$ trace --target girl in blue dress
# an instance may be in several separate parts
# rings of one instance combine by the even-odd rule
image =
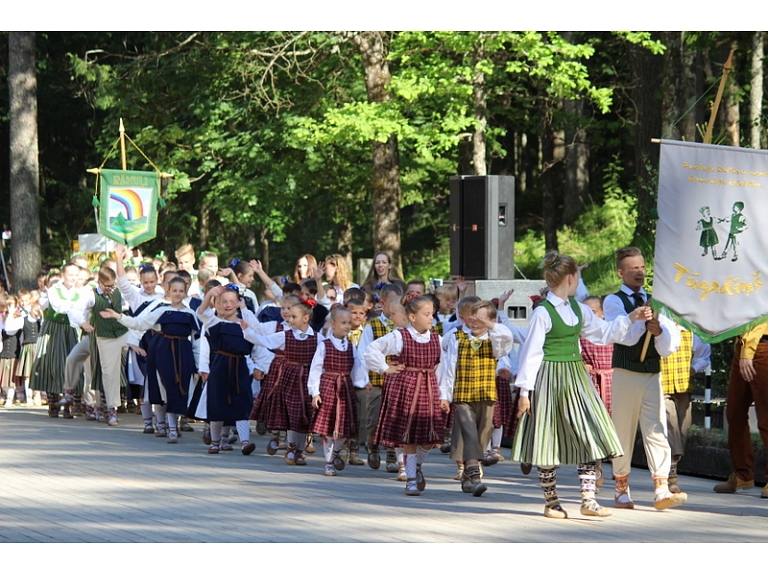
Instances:
[[[193,379],[196,371],[198,349],[197,336],[201,330],[200,325],[194,312],[183,303],[187,292],[185,281],[179,277],[175,277],[169,281],[168,289],[169,303],[156,305],[134,318],[109,309],[101,312],[102,317],[116,319],[128,328],[141,331],[152,329],[159,334],[149,351],[153,357],[148,359],[147,385],[149,386],[149,396],[159,396],[159,400],[166,405],[166,417],[168,429],[167,442],[173,444],[178,443],[179,434],[177,428],[178,416],[186,413]]]
[[[244,320],[238,318],[238,310],[245,306],[236,285],[214,287],[208,291],[197,311],[198,318],[203,322],[205,336],[201,341],[201,347],[199,371],[205,386],[195,416],[206,419],[210,422],[211,443],[208,449],[208,454],[217,454],[221,451],[222,426],[235,422],[243,455],[250,455],[256,447],[250,440],[249,414],[253,405],[253,396],[251,384],[252,374],[246,358],[251,354],[256,333]],[[215,305],[216,315],[211,308]]]

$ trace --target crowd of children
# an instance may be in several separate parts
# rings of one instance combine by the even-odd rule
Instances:
[[[60,269],[40,276],[39,289],[6,296],[0,303],[3,345],[0,355],[0,381],[6,406],[47,404],[49,417],[83,418],[117,426],[123,409],[142,413],[144,431],[175,445],[195,421],[204,423],[203,442],[211,456],[229,450],[236,433],[243,456],[254,453],[250,420],[260,435],[269,434],[264,448],[270,456],[282,451],[286,466],[304,466],[314,449],[314,435],[321,437],[325,476],[335,476],[348,464],[380,469],[383,448],[386,470],[405,483],[404,495],[417,496],[427,487],[422,463],[435,446],[457,462],[461,491],[479,497],[487,490],[482,469],[503,460],[501,438],[513,438],[512,456],[526,474],[536,465],[549,518],[568,517],[557,496],[556,471],[560,465],[576,464],[581,485],[581,514],[604,517],[611,513],[596,501],[604,460],[618,460],[615,506],[633,507],[628,488],[628,435],[635,408],[653,421],[640,423],[659,455],[652,463],[658,509],[669,509],[686,501],[677,484],[676,463],[682,455],[685,431],[675,416],[675,452],[658,444],[666,440],[660,384],[653,388],[665,357],[677,348],[679,333],[664,320],[655,319],[637,292],[642,292],[642,271],[637,269],[639,251],[619,256],[619,274],[625,283],[605,321],[601,298],[588,297],[575,260],[562,254],[549,253],[542,264],[548,289],[538,300],[528,329],[511,324],[504,310],[509,290],[492,302],[463,294],[468,285],[462,280],[427,291],[424,280],[401,281],[395,274],[389,254],[378,252],[362,288],[353,283],[343,256],[333,254],[320,263],[309,253],[298,258],[293,276],[268,277],[259,261],[234,260],[221,269],[216,254],[203,252],[194,270],[195,252],[189,244],[176,251],[176,264],[162,257],[148,260],[118,244],[115,254],[90,271],[84,257],[74,257]],[[618,365],[621,382],[625,371],[643,372],[632,406],[623,398],[619,410],[631,422],[614,425],[617,400],[610,377]],[[633,355],[646,332],[655,340],[648,362]],[[698,357],[686,361],[702,370],[708,350],[698,342]],[[263,303],[250,288],[256,276],[265,287]],[[668,392],[680,394],[682,383]]]

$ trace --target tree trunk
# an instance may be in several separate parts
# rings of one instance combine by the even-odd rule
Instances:
[[[401,199],[401,191],[399,179],[399,167],[398,144],[396,135],[392,134],[385,142],[372,142],[373,170],[371,186],[373,205],[373,238],[374,250],[387,252],[391,257],[397,273],[402,277],[400,222],[399,214]],[[386,102],[390,97],[387,87],[391,80],[391,76],[386,58],[387,39],[385,32],[361,32],[354,35],[354,40],[361,54],[365,76],[368,101],[376,103]]]
[[[740,146],[740,130],[739,123],[740,119],[739,100],[739,87],[735,80],[736,68],[736,58],[734,58],[725,94],[724,110],[725,114],[725,130],[728,135],[727,143],[736,147]],[[735,39],[731,44],[731,48],[735,50],[739,47]]]
[[[633,86],[630,93],[635,108],[634,127],[634,136],[635,150],[634,157],[636,185],[636,193],[638,200],[638,221],[635,234],[636,238],[647,238],[655,227],[655,199],[659,152],[658,145],[651,142],[651,138],[658,138],[661,132],[661,117],[659,104],[655,97],[656,88],[662,80],[663,58],[652,54],[645,48],[633,44],[629,46],[629,60]],[[656,33],[653,39],[657,39]]]
[[[269,276],[269,245],[268,232],[266,227],[261,227],[260,230],[261,258],[262,267],[265,273]]]
[[[345,217],[339,224],[338,228],[337,253],[343,257],[347,266],[350,271],[353,270],[352,264],[353,236],[353,231],[350,217]]]
[[[755,32],[753,36],[753,43],[751,69],[750,112],[750,123],[751,127],[750,138],[750,144],[753,149],[761,149],[761,117],[763,93],[763,65],[765,32]]]
[[[583,99],[577,100],[567,100],[563,102],[563,108],[567,118],[568,126],[565,131],[566,154],[565,165],[566,184],[563,215],[564,223],[569,224],[574,221],[585,211],[589,194],[589,146],[588,135],[582,124],[585,103]]]
[[[473,57],[473,62],[475,73],[473,80],[475,128],[473,135],[473,162],[474,175],[481,176],[487,175],[487,162],[485,130],[487,123],[487,112],[486,89],[484,79],[484,74],[479,65],[484,58],[484,40],[482,32],[479,36]]]
[[[41,267],[41,253],[39,211],[39,173],[35,55],[35,32],[9,32],[9,72],[8,76],[10,113],[10,186],[12,243],[11,254],[14,266],[14,291],[24,288],[37,289],[37,275]]]
[[[540,162],[541,166],[540,181],[542,200],[545,247],[547,251],[558,250],[557,229],[557,221],[556,216],[558,212],[555,191],[555,161],[554,157],[555,151],[555,135],[552,128],[551,119],[551,111],[546,93],[542,90],[538,103],[540,123],[540,143],[541,155]]]
[[[702,74],[698,65],[700,58],[697,50],[685,44],[685,31],[681,37],[681,73],[682,77],[681,92],[681,111],[683,115],[679,123],[681,139],[695,143],[697,134],[696,123],[699,122],[697,115],[697,110],[704,110],[700,105],[697,109],[695,104],[702,90]]]
[[[662,118],[661,137],[673,140],[682,140],[682,134],[678,122],[681,115],[681,107],[684,77],[683,76],[682,46],[683,32],[662,32],[662,42],[667,48],[663,56],[662,108]]]
[[[209,224],[209,209],[207,204],[204,200],[200,208],[199,233],[199,246],[201,250],[208,250]]]

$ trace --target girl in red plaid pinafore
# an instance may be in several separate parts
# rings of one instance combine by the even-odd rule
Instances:
[[[266,427],[269,418],[268,403],[267,399],[271,396],[275,383],[281,378],[285,360],[283,349],[271,350],[273,356],[271,361],[265,368],[265,374],[258,395],[254,398],[254,402],[249,419],[258,422]],[[261,335],[269,335],[291,329],[288,320],[291,306],[300,301],[298,296],[290,294],[283,297],[281,304],[281,310],[282,322],[267,322],[254,326],[255,331]],[[271,436],[266,448],[269,455],[273,455],[278,451],[280,430],[271,430]]]
[[[347,438],[356,436],[358,432],[358,420],[353,381],[363,388],[368,382],[367,371],[357,355],[356,347],[346,338],[352,325],[351,314],[346,308],[340,306],[333,309],[330,315],[331,333],[328,338],[320,342],[312,362],[308,383],[308,389],[315,411],[311,427],[312,432],[322,435],[326,463],[325,475],[334,476],[346,466],[339,454]]]
[[[309,325],[312,309],[307,303],[299,302],[290,307],[289,314],[290,330],[279,331],[270,336],[257,336],[257,345],[284,352],[284,361],[281,374],[266,397],[268,415],[267,426],[274,431],[287,431],[288,450],[284,458],[287,464],[306,465],[303,455],[303,450],[312,414],[311,399],[307,390],[307,384],[309,369],[317,347],[317,336]]]
[[[443,415],[440,409],[439,391],[435,372],[441,358],[440,336],[431,330],[433,319],[432,300],[422,295],[406,302],[406,312],[411,325],[407,328],[401,328],[371,343],[365,353],[366,363],[369,369],[378,373],[396,374],[387,383],[386,395],[382,397],[382,410],[374,437],[374,443],[390,447],[403,446],[407,481],[405,491],[406,495],[419,495],[425,484],[421,470],[421,464],[431,448],[443,440],[444,426]],[[390,358],[393,365],[387,365],[385,356],[398,356]]]

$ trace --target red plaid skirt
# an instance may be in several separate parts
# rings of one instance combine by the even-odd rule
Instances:
[[[519,397],[519,390],[515,389],[512,393],[513,400],[512,401],[512,407],[511,416],[509,424],[504,424],[503,433],[503,437],[514,438],[517,429],[518,423],[517,411],[518,407]]]
[[[266,423],[269,418],[268,403],[268,399],[277,382],[281,377],[285,361],[284,354],[275,354],[268,371],[261,383],[261,387],[259,393],[254,399],[253,406],[249,419],[252,420]]]
[[[325,372],[321,377],[319,389],[322,404],[319,409],[315,411],[311,427],[312,432],[337,439],[358,436],[358,422],[354,387],[348,374]]]
[[[282,372],[282,377],[275,385],[267,401],[268,418],[266,422],[269,430],[290,430],[302,433],[309,432],[312,413],[311,399],[308,392],[307,385],[309,364],[302,364],[286,360]]]
[[[510,380],[507,378],[496,377],[496,383],[497,399],[494,407],[493,422],[493,426],[497,428],[502,426],[506,427],[512,425],[512,419],[515,415],[514,410],[515,406],[510,385]]]
[[[386,447],[397,447],[407,444],[426,445],[443,443],[445,425],[440,407],[439,392],[434,369],[405,368],[398,376],[387,381],[385,388],[386,395],[382,395],[382,408],[373,443]]]

